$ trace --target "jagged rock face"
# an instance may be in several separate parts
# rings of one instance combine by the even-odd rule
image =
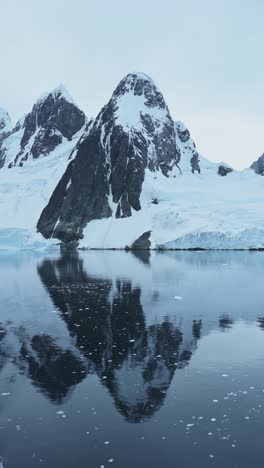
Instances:
[[[11,131],[11,121],[9,115],[4,109],[0,108],[0,168],[3,167],[5,158],[5,152],[2,146],[3,141],[10,135]]]
[[[264,152],[258,159],[257,161],[253,162],[251,166],[249,167],[255,171],[255,173],[263,176],[264,174]]]
[[[201,171],[199,164],[200,160],[199,159],[199,155],[196,151],[195,153],[192,157],[190,161],[192,170],[192,173],[195,173],[196,170],[199,174]]]
[[[175,122],[177,152],[178,152],[180,156],[180,160],[178,166],[180,173],[187,172],[202,174],[209,170],[216,173],[220,176],[225,176],[234,170],[228,165],[224,163],[220,164],[214,163],[209,161],[199,154],[196,148],[195,142],[192,139],[189,131],[185,125],[180,121]]]
[[[19,132],[23,127],[23,133],[21,139],[19,152],[15,156],[13,160],[9,163],[9,167],[20,164],[22,166],[24,162],[31,158],[35,159],[41,156],[45,156],[52,152],[58,145],[62,143],[63,139],[71,140],[73,136],[85,125],[85,115],[74,103],[66,91],[62,86],[53,91],[37,101],[30,113],[26,115],[22,122],[18,123],[12,132]]]
[[[176,127],[177,131],[180,141],[184,143],[190,140],[190,133],[188,129],[180,122],[176,122]]]
[[[179,155],[179,165],[180,172],[187,170],[187,171],[191,170],[192,173],[197,172],[200,174],[201,170],[199,163],[200,159],[199,153],[197,152],[195,144],[190,135],[189,131],[183,123],[179,121],[175,122],[176,138],[176,143],[177,151]]]
[[[83,228],[90,220],[104,218],[113,215],[118,218],[131,216],[133,209],[137,211],[141,209],[140,198],[146,169],[153,171],[160,170],[165,177],[177,165],[180,158],[175,142],[175,126],[162,95],[150,78],[143,74],[128,74],[119,84],[108,103],[102,110],[94,122],[87,138],[81,143],[71,170],[70,182],[65,180],[63,189],[56,192],[56,197],[52,197],[49,204],[42,213],[37,228],[46,237],[52,236],[67,242],[79,239]],[[53,212],[53,221],[47,216],[49,212]]]
[[[218,168],[218,174],[221,176],[226,176],[230,173],[233,172],[233,169],[229,167],[224,165],[220,165]]]

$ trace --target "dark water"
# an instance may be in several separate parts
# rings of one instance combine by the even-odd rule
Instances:
[[[158,468],[212,467],[264,468],[264,296],[263,289],[264,253],[238,252],[175,252],[138,256],[123,252],[91,252],[78,255],[44,257],[28,254],[0,254],[0,451],[5,467],[20,468],[42,467],[59,468],[69,467],[88,468],[112,467],[123,468],[147,467]]]

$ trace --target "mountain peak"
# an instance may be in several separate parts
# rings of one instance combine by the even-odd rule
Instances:
[[[153,83],[155,86],[155,84],[151,77],[145,73],[143,72],[132,71],[126,75],[125,79],[134,79],[147,81]]]
[[[61,84],[57,86],[57,87],[50,91],[44,93],[37,99],[36,104],[37,105],[43,104],[45,102],[49,99],[52,98],[56,101],[57,100],[62,99],[75,106],[78,107],[78,106],[73,98],[66,88],[63,84]]]
[[[28,160],[37,158],[51,154],[58,146],[62,144],[64,139],[71,141],[80,130],[85,128],[86,120],[85,114],[81,111],[63,85],[60,85],[52,91],[44,94],[39,98],[33,106],[32,110],[16,124],[14,131],[23,130],[23,134],[19,136],[17,143],[16,154],[8,154],[7,150],[3,151],[5,163],[7,163],[9,168],[18,165],[22,167]],[[1,113],[0,115],[0,136],[1,134]],[[5,126],[3,132],[6,133]],[[7,120],[6,114],[3,114]],[[4,123],[4,116],[2,120]]]
[[[141,131],[144,125],[144,118],[148,120],[151,127],[153,123],[158,123],[156,130],[159,131],[162,127],[162,123],[166,123],[170,116],[169,111],[162,94],[156,86],[152,79],[145,74],[140,72],[134,72],[127,75],[122,79],[115,90],[109,103],[113,109],[114,113],[115,124],[121,126],[126,132],[133,128]]]
[[[61,99],[62,98],[64,99],[68,102],[78,107],[75,101],[71,95],[63,84],[61,84],[55,88],[51,93],[52,95],[55,99],[57,98]]]

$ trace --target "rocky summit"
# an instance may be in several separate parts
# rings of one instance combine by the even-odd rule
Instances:
[[[85,115],[77,106],[65,88],[61,85],[49,93],[44,94],[34,105],[31,111],[21,119],[20,119],[12,131],[9,124],[9,131],[5,138],[0,141],[0,161],[2,161],[2,165],[8,165],[8,169],[18,165],[22,167],[26,161],[49,155],[57,147],[67,140],[71,140],[74,135],[84,127],[86,120]],[[3,124],[1,124],[1,113],[0,116],[0,129]]]

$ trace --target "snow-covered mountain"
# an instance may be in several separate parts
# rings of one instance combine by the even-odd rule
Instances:
[[[142,73],[129,73],[118,85],[109,101],[94,120],[89,122],[62,85],[41,97],[33,107],[32,111],[11,128],[8,114],[1,110],[0,125],[4,136],[0,140],[0,188],[1,195],[0,206],[2,244],[10,244],[10,237],[16,243],[32,245],[34,236],[34,246],[59,242],[86,248],[253,248],[264,247],[264,222],[262,218],[262,203],[263,181],[251,170],[235,171],[226,163],[212,163],[199,154],[188,130],[182,122],[173,120],[165,100],[151,78]]]
[[[53,194],[48,205],[43,212],[38,223],[38,230],[46,237],[54,237],[66,242],[80,240],[83,235],[83,229],[90,221],[108,218],[119,219],[132,217],[143,209],[144,197],[146,191],[145,182],[148,176],[154,185],[158,175],[165,185],[168,178],[174,179],[185,171],[201,173],[201,167],[212,170],[217,173],[219,169],[218,165],[210,163],[200,157],[187,129],[179,121],[175,124],[161,93],[149,77],[141,73],[133,73],[127,75],[118,85],[110,100],[95,120],[88,135],[80,146],[74,162],[68,168]],[[155,203],[158,201],[154,198],[148,201]]]
[[[29,160],[49,155],[60,145],[72,140],[73,136],[84,127],[86,120],[85,115],[77,106],[65,88],[62,85],[52,91],[41,96],[34,105],[31,111],[20,120],[12,131],[6,114],[5,120],[4,132],[6,127],[10,130],[7,138],[3,139],[1,147],[1,153],[2,165],[8,165],[8,168],[18,165],[23,166],[23,164]]]
[[[20,119],[13,128],[8,115],[5,111],[0,111],[0,168],[0,214],[1,218],[0,227],[0,248],[13,247],[25,248],[27,244],[35,248],[43,243],[41,236],[36,236],[36,225],[41,211],[47,203],[53,191],[64,172],[74,151],[83,135],[87,133],[89,122],[84,114],[75,103],[67,91],[62,85],[54,90],[40,97],[34,105],[31,111]]]

